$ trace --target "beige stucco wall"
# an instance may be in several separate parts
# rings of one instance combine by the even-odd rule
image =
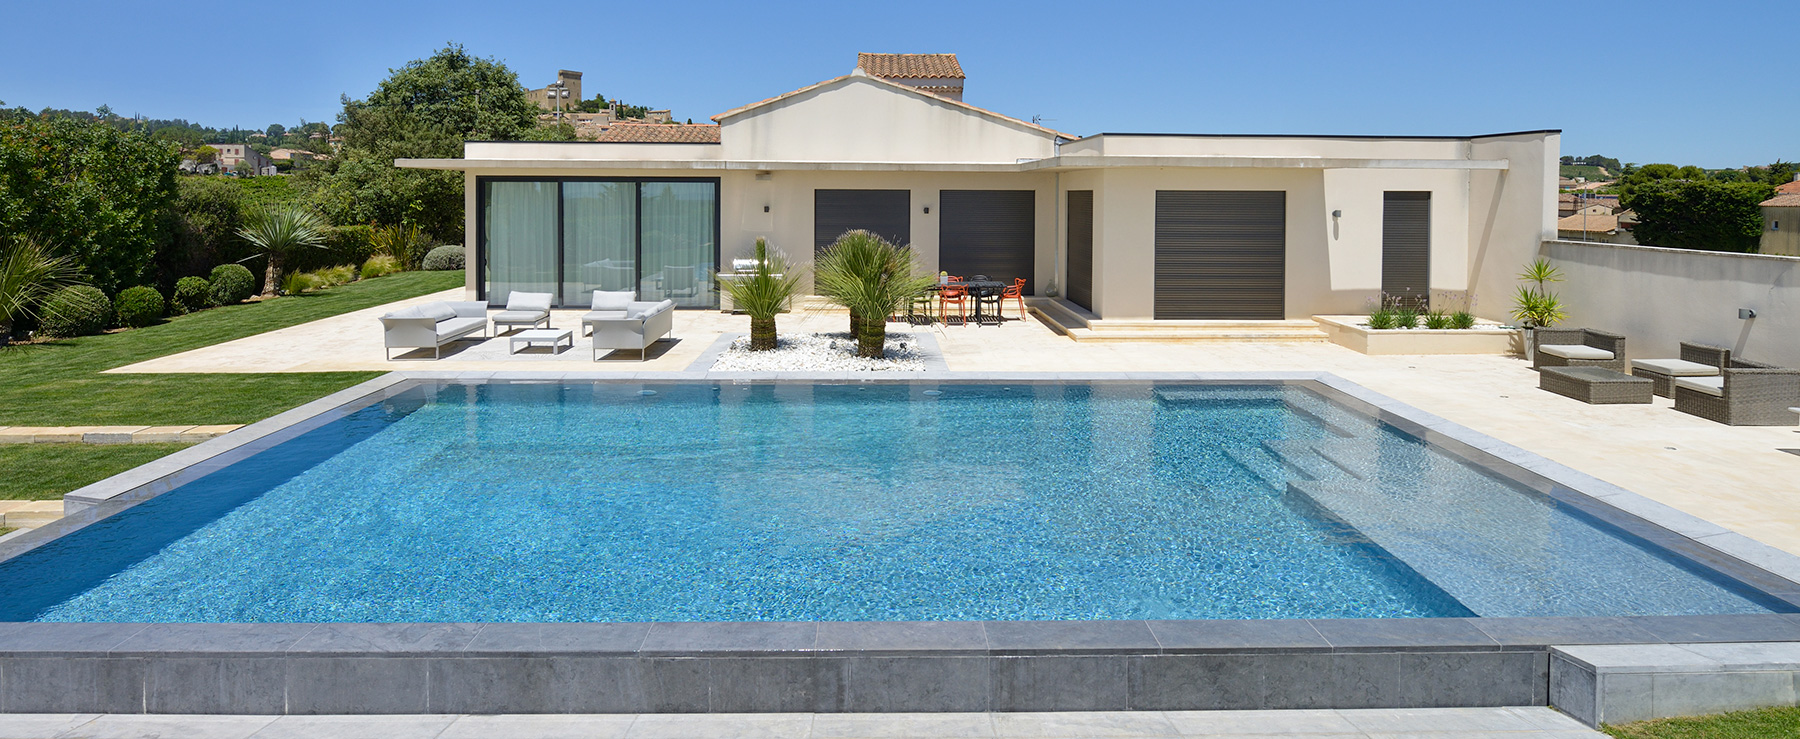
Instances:
[[[1800,256],[1800,207],[1762,207],[1764,226],[1759,249],[1765,254]],[[1774,230],[1775,222],[1780,222],[1780,230]]]
[[[1470,143],[1469,139],[1430,139],[1408,138],[1249,136],[1155,135],[1107,134],[1087,138],[1063,145],[1061,152],[1065,157],[1090,154],[1117,156],[1236,156],[1405,159],[1469,159]]]
[[[887,162],[937,162],[1010,163],[1054,155],[1053,135],[1024,124],[1006,121],[929,95],[866,77],[852,76],[751,111],[721,119],[724,158],[736,160]]]
[[[1471,171],[1468,203],[1469,285],[1475,302],[1474,311],[1480,318],[1507,320],[1510,297],[1516,288],[1515,275],[1538,254],[1542,242],[1556,238],[1556,203],[1560,134],[1523,134],[1512,136],[1480,138],[1471,142],[1470,157],[1477,159],[1507,159],[1510,169],[1501,171]]]
[[[1800,274],[1800,257],[1759,255],[1634,246],[1553,241],[1543,245],[1543,253],[1564,273],[1566,280],[1554,289],[1567,306],[1568,326],[1586,326],[1625,335],[1628,358],[1677,357],[1678,342],[1687,341],[1727,347],[1744,358],[1800,368]],[[1739,308],[1755,309],[1757,318],[1746,320],[1737,318]]]

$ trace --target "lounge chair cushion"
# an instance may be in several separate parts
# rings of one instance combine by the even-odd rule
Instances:
[[[441,335],[449,335],[461,333],[466,331],[479,330],[486,326],[486,317],[457,317],[439,322],[436,327],[437,333]]]
[[[627,318],[627,312],[624,310],[594,310],[583,315],[581,321],[606,320],[621,320]]]
[[[665,300],[657,303],[645,305],[641,303],[632,305],[627,315],[633,319],[642,319],[666,310],[672,309],[674,304],[672,300]]]
[[[595,311],[624,311],[635,298],[635,294],[631,291],[603,291],[595,290],[593,294],[591,309]]]
[[[457,311],[446,302],[439,301],[417,306],[419,316],[441,321],[457,318]]]
[[[547,316],[548,311],[538,310],[506,310],[493,315],[493,320],[497,323],[529,323],[541,320]]]
[[[1639,359],[1631,361],[1632,366],[1671,377],[1696,377],[1711,376],[1720,374],[1720,368],[1713,365],[1676,359],[1663,358],[1661,359]]]
[[[1547,345],[1538,347],[1538,351],[1554,356],[1577,360],[1610,360],[1615,358],[1613,352],[1584,345]]]
[[[1710,395],[1723,397],[1724,376],[1715,376],[1713,377],[1680,377],[1675,380],[1675,386],[1685,388]]]
[[[553,297],[551,293],[539,293],[514,291],[509,293],[506,310],[510,312],[517,311],[548,311]]]

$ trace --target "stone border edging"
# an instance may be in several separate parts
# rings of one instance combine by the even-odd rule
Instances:
[[[128,426],[0,427],[0,444],[83,443],[101,445],[160,443],[197,443],[213,439],[243,427],[242,423],[216,425]]]

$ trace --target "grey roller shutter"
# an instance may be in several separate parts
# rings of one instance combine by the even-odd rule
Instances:
[[[1160,191],[1156,192],[1154,318],[1168,320],[1279,320],[1285,318],[1285,191]]]
[[[860,229],[870,231],[893,243],[904,246],[911,243],[910,225],[911,221],[910,190],[837,190],[817,189],[815,193],[815,252],[829,246],[847,231]]]
[[[1068,191],[1067,218],[1067,297],[1071,302],[1092,311],[1093,241],[1093,190]]]
[[[1430,224],[1430,192],[1389,191],[1384,193],[1382,259],[1382,290],[1386,296],[1423,306],[1428,303],[1429,291]]]
[[[1033,294],[1031,280],[1034,269],[1035,239],[1035,191],[967,190],[940,190],[940,269],[957,276],[987,275],[993,279],[1009,283],[1016,278],[1027,278],[1025,294]]]

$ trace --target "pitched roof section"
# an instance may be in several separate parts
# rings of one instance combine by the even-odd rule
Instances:
[[[1558,219],[1557,226],[1558,231],[1566,231],[1609,232],[1619,230],[1619,218],[1615,215],[1590,215],[1584,216],[1577,214]]]
[[[711,120],[722,123],[726,119],[794,97],[818,90],[854,78],[859,78],[932,101],[962,108],[986,116],[998,119],[1071,141],[1081,138],[1045,127],[924,91],[917,88],[888,80],[867,73],[859,68],[850,74],[834,78],[711,116]]]
[[[1800,207],[1800,192],[1794,192],[1792,193],[1782,194],[1758,204],[1763,207]]]
[[[955,54],[907,54],[859,53],[857,67],[871,75],[888,78],[945,78],[964,79],[965,75]]]
[[[1800,193],[1800,180],[1796,180],[1776,186],[1776,192],[1779,194],[1789,194]]]
[[[720,130],[718,125],[708,124],[663,124],[641,123],[618,123],[607,128],[600,133],[596,141],[608,143],[691,143],[714,144],[720,143]]]

